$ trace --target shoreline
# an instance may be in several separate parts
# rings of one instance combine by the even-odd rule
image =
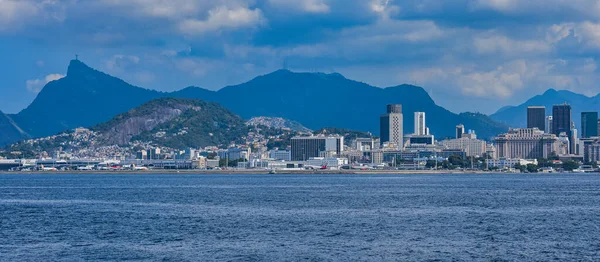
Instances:
[[[432,170],[286,170],[276,171],[273,173],[269,170],[146,170],[140,171],[124,170],[112,171],[103,170],[81,171],[74,170],[70,171],[29,171],[25,172],[17,171],[0,171],[0,175],[21,174],[41,175],[46,174],[94,174],[109,175],[113,174],[117,175],[122,174],[140,175],[163,174],[179,174],[202,175],[228,175],[245,174],[268,175],[358,175],[362,174],[367,175],[429,175],[433,174],[442,175],[446,174],[450,175],[455,174],[476,174],[480,175],[495,174],[536,174],[541,175],[564,174],[562,173],[515,173],[501,172],[479,171],[472,171]],[[585,173],[588,174],[595,174],[593,173]]]

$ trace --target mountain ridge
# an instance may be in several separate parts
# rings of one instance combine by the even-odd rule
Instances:
[[[404,115],[404,131],[407,135],[412,132],[413,111],[423,111],[427,113],[428,124],[432,133],[440,137],[449,137],[454,135],[454,126],[461,123],[477,131],[482,138],[488,138],[507,129],[507,126],[484,119],[486,116],[466,114],[455,114],[436,104],[423,88],[406,84],[382,88],[348,79],[338,73],[298,73],[287,70],[279,70],[256,77],[245,83],[227,86],[217,91],[213,91],[198,87],[188,87],[175,92],[167,93],[138,87],[90,67],[78,60],[72,60],[64,78],[48,83],[29,106],[14,116],[15,122],[33,137],[47,136],[78,127],[90,127],[109,120],[115,116],[130,110],[154,99],[167,97],[197,99],[217,103],[246,119],[257,116],[280,117],[298,122],[313,130],[327,126],[333,126],[379,134],[379,116],[384,113],[386,104],[402,104]]]
[[[600,111],[600,95],[590,97],[567,90],[557,90],[550,88],[541,94],[532,97],[520,105],[511,107],[495,113],[489,116],[494,120],[505,123],[512,127],[527,127],[527,106],[546,106],[546,116],[552,115],[552,106],[565,103],[570,104],[572,108],[572,121],[576,123],[576,127],[580,127],[580,116],[581,112],[590,111]]]

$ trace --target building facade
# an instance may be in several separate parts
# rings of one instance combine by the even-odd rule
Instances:
[[[465,151],[467,156],[483,156],[484,153],[486,153],[486,142],[482,140],[464,137],[457,139],[445,140],[440,142],[443,146],[449,149],[456,149]]]
[[[293,137],[291,140],[291,161],[305,161],[311,158],[319,157],[325,154],[326,156],[330,152],[340,155],[343,151],[344,142],[344,138],[341,136],[332,136],[328,137],[324,136],[313,136],[309,137]]]
[[[545,128],[546,126],[545,133],[552,134],[553,134],[552,127],[553,121],[553,117],[551,116],[547,116],[546,119]]]
[[[381,135],[380,139],[382,144],[387,142],[394,144],[396,148],[400,149],[403,148],[403,122],[402,105],[396,104],[387,105],[387,113],[380,116],[380,131]]]
[[[495,137],[494,141],[496,146],[496,153],[498,158],[506,158],[511,159],[520,158],[528,159],[547,158],[553,153],[558,155],[560,142],[554,134],[546,134],[542,131],[536,128],[518,128],[509,130],[509,132]]]
[[[566,137],[571,137],[571,106],[565,103],[560,105],[554,105],[552,112],[552,133],[558,136],[563,132],[568,136]]]
[[[276,151],[271,151],[270,153],[270,157],[271,159],[287,161],[291,161],[291,151],[283,150],[278,150]]]
[[[591,162],[600,162],[600,139],[596,138],[592,139],[583,139],[583,156],[584,162],[590,163]]]
[[[415,112],[414,115],[414,134],[419,136],[420,135],[425,135],[427,134],[425,118],[425,112]]]
[[[461,138],[464,133],[465,133],[465,129],[464,125],[460,124],[456,126],[456,134],[455,138],[457,139]]]
[[[527,128],[537,128],[540,130],[545,131],[545,114],[546,108],[543,106],[529,106],[527,109]]]
[[[596,137],[598,136],[598,112],[582,112],[581,115],[581,138],[585,138]]]

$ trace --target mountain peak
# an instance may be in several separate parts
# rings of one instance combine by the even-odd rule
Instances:
[[[68,67],[67,76],[77,75],[78,74],[83,73],[87,71],[96,71],[79,60],[75,59],[73,60],[71,60]]]
[[[543,93],[544,97],[546,95],[552,95],[557,93],[557,90],[556,90],[552,88],[549,89]]]

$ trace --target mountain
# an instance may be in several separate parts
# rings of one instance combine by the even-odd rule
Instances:
[[[581,112],[590,111],[600,111],[600,94],[593,97],[588,97],[584,95],[565,90],[558,90],[550,89],[540,95],[537,95],[531,98],[522,104],[514,107],[506,108],[495,113],[490,116],[494,120],[505,123],[512,127],[526,127],[527,123],[527,106],[546,106],[546,115],[552,115],[552,105],[567,103],[571,105],[572,109],[572,119],[578,128],[580,125]]]
[[[212,94],[207,99],[205,90],[198,88],[188,89],[187,97],[213,100],[237,113],[244,118],[249,118],[255,116],[268,116],[281,117],[294,120],[304,124],[307,128],[314,129],[330,126],[370,132],[379,135],[379,116],[385,112],[386,104],[397,103],[403,105],[404,119],[404,133],[413,133],[413,112],[418,111],[426,112],[427,118],[427,125],[433,133],[440,137],[452,137],[455,133],[455,126],[461,123],[465,124],[467,128],[476,130],[481,138],[489,138],[508,129],[506,125],[496,123],[483,115],[465,114],[457,115],[437,105],[423,88],[410,85],[403,85],[385,88],[379,88],[363,83],[347,79],[339,74],[307,73],[296,73],[286,70],[279,70],[269,74],[258,77],[246,83],[226,87]]]
[[[20,128],[11,118],[0,111],[0,147],[5,145],[28,137],[28,135],[22,130]]]
[[[129,110],[153,99],[165,96],[164,93],[133,86],[119,79],[93,69],[78,60],[71,60],[66,77],[49,83],[45,86],[29,106],[14,116],[14,120],[22,127],[24,131],[35,137],[41,137],[55,134],[65,130],[83,126],[88,127],[107,121],[116,115]]]
[[[296,73],[286,70],[279,70],[269,74],[257,77],[246,83],[226,87],[218,91],[211,91],[197,87],[190,87],[171,93],[164,93],[133,86],[119,79],[90,68],[78,60],[71,60],[66,77],[48,83],[28,107],[14,116],[15,122],[31,135],[37,137],[52,135],[65,130],[83,126],[88,127],[107,121],[116,115],[130,110],[144,103],[157,98],[168,97],[199,99],[205,101],[216,102],[246,119],[258,116],[279,117],[296,121],[313,130],[330,126],[368,132],[379,135],[379,116],[385,112],[386,104],[394,103],[403,104],[404,120],[404,133],[411,133],[413,129],[413,112],[422,111],[427,113],[427,125],[433,134],[439,137],[454,137],[454,127],[462,122],[467,128],[476,130],[481,138],[488,138],[507,130],[507,126],[495,122],[482,115],[464,114],[457,115],[437,105],[422,88],[410,85],[402,85],[385,88],[374,87],[367,84],[347,79],[340,74],[308,73]]]
[[[243,119],[217,104],[198,100],[167,98],[160,98],[146,103],[125,113],[119,115],[107,122],[96,126],[90,129],[101,134],[98,139],[101,145],[124,145],[137,140],[145,142],[151,141],[155,144],[173,148],[180,148],[191,147],[198,148],[213,145],[227,145],[232,141],[236,141],[247,134],[248,130]]]
[[[313,131],[305,127],[301,124],[295,121],[290,120],[279,117],[254,117],[247,121],[247,124],[255,126],[260,125],[275,129],[283,129],[301,132],[311,132]]]

